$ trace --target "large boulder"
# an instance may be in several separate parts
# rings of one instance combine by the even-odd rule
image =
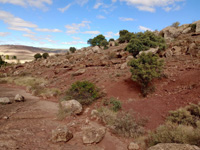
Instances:
[[[69,112],[73,114],[80,114],[81,113],[83,108],[82,107],[82,106],[78,101],[74,100],[71,100],[67,101],[62,101],[61,104],[62,108],[67,112]]]
[[[106,132],[106,128],[102,127],[86,127],[88,128],[84,128],[83,131],[83,135],[82,139],[84,144],[91,144],[95,143],[95,144],[100,142],[104,137]]]
[[[182,33],[183,29],[181,28],[177,28],[169,26],[170,27],[167,27],[162,30],[161,30],[160,34],[164,37],[165,40],[171,41],[176,38]]]
[[[24,102],[25,100],[24,96],[23,96],[19,94],[17,94],[14,99],[16,102]]]
[[[73,134],[70,132],[66,126],[62,126],[64,127],[58,127],[54,130],[52,130],[52,134],[51,141],[55,143],[58,142],[66,142],[73,138]]]
[[[160,143],[162,144],[158,144],[154,146],[149,148],[148,150],[200,150],[200,148],[199,147],[186,144],[182,144],[170,143]]]
[[[5,97],[1,97],[3,98],[0,98],[0,104],[11,104],[12,102],[9,98]]]
[[[195,22],[192,24],[196,24],[196,32],[199,33],[200,33],[200,20]]]
[[[101,50],[102,49],[98,46],[94,46],[92,49],[93,52],[95,53],[99,53]]]

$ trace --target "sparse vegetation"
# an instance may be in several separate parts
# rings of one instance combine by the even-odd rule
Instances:
[[[127,30],[122,30],[119,32],[119,36],[120,34],[118,41],[119,39],[119,43],[129,42],[131,39],[133,33],[131,33]]]
[[[42,55],[39,53],[38,53],[34,55],[35,60],[40,59],[38,58],[42,58]]]
[[[12,59],[17,59],[17,56],[12,56]]]
[[[121,102],[115,98],[113,97],[111,98],[110,99],[110,104],[112,105],[111,109],[116,112],[120,110],[122,106],[121,107]]]
[[[108,40],[110,41],[108,42],[112,41],[116,41],[112,38]]]
[[[186,108],[181,108],[175,111],[171,111],[169,116],[167,118],[167,122],[156,129],[156,131],[151,133],[149,136],[149,140],[148,141],[150,147],[159,143],[178,143],[195,145],[200,146],[200,105],[193,104],[189,104],[191,105],[184,107]]]
[[[42,56],[45,60],[46,59],[49,57],[49,54],[47,53],[43,53]]]
[[[180,24],[180,22],[175,22],[170,26],[173,27],[178,28]]]
[[[196,31],[196,24],[190,24],[189,26],[191,27],[191,31],[194,32]]]
[[[6,64],[5,60],[4,62],[3,60],[0,55],[0,67]]]
[[[159,47],[159,50],[164,50],[166,48],[166,44],[164,38],[160,36],[156,36],[153,32],[149,31],[147,31],[143,33],[141,32],[135,33],[137,34],[132,33],[131,39],[129,43],[125,49],[127,51],[130,53],[132,53],[134,57],[138,55],[140,51],[145,51],[151,48],[154,48]]]
[[[132,80],[137,82],[140,84],[141,88],[142,95],[145,96],[150,92],[152,91],[153,87],[151,82],[154,78],[158,78],[161,77],[163,68],[163,60],[160,60],[158,56],[159,55],[154,55],[151,53],[147,53],[149,54],[142,53],[139,57],[138,59],[133,59],[128,63],[131,68],[130,70],[132,74]]]
[[[70,89],[67,91],[66,95],[63,100],[69,100],[74,99],[78,101],[83,105],[88,105],[92,103],[92,102],[100,97],[100,95],[99,91],[96,86],[92,83],[88,81],[78,81],[72,84]]]
[[[76,48],[74,47],[70,47],[69,50],[72,54],[73,53],[76,51]]]

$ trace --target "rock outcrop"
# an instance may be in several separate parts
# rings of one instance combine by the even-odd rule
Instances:
[[[160,143],[162,144],[158,144],[154,146],[149,148],[148,150],[200,150],[200,148],[199,147],[186,144],[182,144],[170,143]]]

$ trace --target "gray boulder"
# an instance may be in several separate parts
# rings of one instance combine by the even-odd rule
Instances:
[[[9,98],[5,97],[1,98],[0,99],[0,104],[11,104],[12,102]]]
[[[79,69],[79,70],[71,74],[74,76],[78,76],[84,74],[86,70],[84,69]]]
[[[58,127],[54,130],[52,130],[52,136],[51,141],[55,143],[60,142],[66,142],[73,138],[73,134],[70,132],[66,126],[62,126],[64,127]]]
[[[133,142],[131,142],[128,146],[128,150],[139,150],[140,148],[138,144]]]
[[[200,148],[196,146],[186,144],[182,144],[170,143],[160,143],[162,144],[158,144],[154,146],[149,148],[148,150],[200,150]]]
[[[84,128],[83,131],[83,135],[82,139],[84,144],[91,144],[95,143],[95,144],[100,142],[104,137],[106,132],[106,128],[102,127],[86,127],[88,128]]]
[[[24,102],[25,100],[24,96],[23,96],[19,94],[17,94],[14,99],[16,102]]]
[[[78,101],[74,100],[71,100],[67,101],[62,101],[61,104],[62,108],[67,112],[69,112],[73,114],[80,114],[81,113],[83,108],[82,107],[82,106]]]

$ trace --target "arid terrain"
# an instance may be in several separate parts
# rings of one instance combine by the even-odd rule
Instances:
[[[200,34],[196,32],[181,33],[173,40],[167,43],[168,47],[165,52],[159,53],[160,57],[164,60],[164,74],[162,78],[152,80],[156,88],[155,92],[144,98],[140,93],[140,88],[139,84],[131,80],[131,75],[130,68],[126,63],[134,57],[124,49],[128,45],[124,43],[117,46],[110,46],[105,50],[98,47],[90,47],[84,48],[71,54],[62,54],[35,61],[0,68],[0,97],[7,97],[13,100],[16,94],[23,95],[27,99],[23,102],[15,102],[11,104],[4,105],[0,105],[0,149],[4,150],[11,149],[34,150],[39,149],[82,150],[126,150],[130,142],[136,142],[141,147],[137,149],[144,149],[143,144],[139,139],[120,136],[111,132],[109,127],[97,119],[94,119],[91,114],[93,110],[102,106],[102,101],[107,98],[114,97],[121,101],[122,105],[122,111],[126,111],[134,112],[134,116],[139,120],[144,120],[144,131],[153,131],[158,127],[165,122],[165,118],[169,115],[169,111],[184,107],[192,103],[196,104],[200,102]],[[104,96],[99,99],[89,106],[84,106],[81,115],[69,115],[62,120],[58,120],[59,103],[73,82],[86,80],[96,84]],[[106,127],[106,132],[104,137],[98,144],[86,144],[82,142],[82,137],[85,131],[84,128],[92,126],[99,128]],[[59,126],[67,126],[69,130],[73,133],[73,138],[66,143],[62,142],[55,143],[51,141],[52,131]],[[36,84],[39,92],[31,87],[33,80]],[[31,78],[31,85],[29,83]]]

